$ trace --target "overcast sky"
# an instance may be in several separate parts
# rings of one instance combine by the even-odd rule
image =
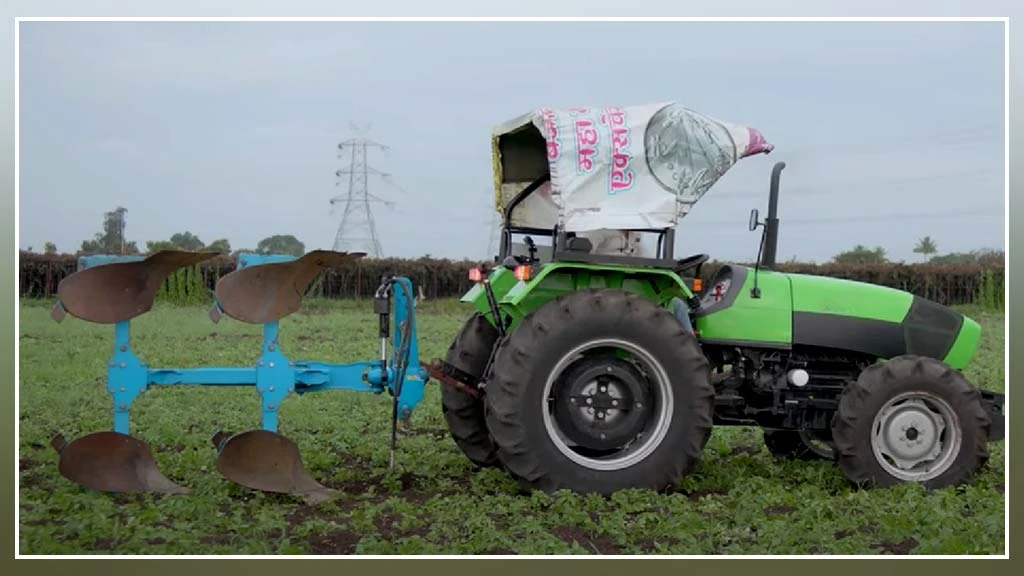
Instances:
[[[391,174],[393,183],[371,178],[370,191],[397,204],[376,207],[377,225],[385,255],[487,258],[492,196],[490,127],[539,106],[630,104],[672,100],[712,116],[760,129],[776,150],[738,163],[680,225],[677,255],[706,252],[719,259],[753,259],[759,238],[745,229],[750,208],[766,209],[769,172],[773,163],[783,159],[779,258],[822,261],[858,243],[884,246],[891,258],[913,260],[916,239],[931,234],[941,253],[1004,245],[1004,94],[1003,27],[1001,23],[29,23],[20,24],[20,247],[39,250],[50,240],[62,251],[73,251],[100,229],[103,213],[119,205],[128,208],[126,236],[140,245],[188,230],[207,242],[226,236],[234,248],[250,248],[269,234],[294,234],[310,248],[331,248],[341,213],[331,213],[330,197],[347,192],[333,173],[343,166],[336,143],[352,136],[350,125],[370,125],[368,136],[391,147],[387,154],[371,153],[370,164]]]

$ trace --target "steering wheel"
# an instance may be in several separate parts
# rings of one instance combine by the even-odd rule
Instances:
[[[711,257],[707,254],[696,254],[677,261],[676,270],[677,272],[681,272],[698,267],[707,261]]]

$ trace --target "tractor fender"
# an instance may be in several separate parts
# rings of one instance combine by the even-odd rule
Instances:
[[[499,306],[508,313],[514,323],[546,303],[566,293],[589,289],[614,289],[633,293],[666,307],[670,306],[673,299],[688,301],[694,294],[682,277],[670,269],[567,262],[554,262],[542,266],[533,277],[525,281],[517,281],[499,300]]]

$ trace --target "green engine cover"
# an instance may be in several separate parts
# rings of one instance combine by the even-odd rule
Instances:
[[[753,268],[729,265],[722,268],[706,288],[701,311],[695,314],[695,325],[703,342],[715,344],[783,348],[814,346],[862,353],[885,359],[904,354],[913,354],[937,358],[956,368],[963,368],[975,353],[980,336],[978,323],[949,308],[906,292],[873,284],[826,277],[782,273],[764,270],[757,272],[758,298],[753,294],[755,276]]]
[[[761,297],[755,298],[752,293],[754,286],[754,270],[739,266],[724,266],[709,285],[705,286],[701,310],[694,315],[695,326],[703,341],[730,345],[791,348],[793,324],[791,284],[787,275],[766,271],[757,272],[757,285]]]

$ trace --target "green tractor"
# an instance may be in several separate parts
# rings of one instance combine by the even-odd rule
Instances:
[[[501,467],[530,489],[607,493],[626,488],[666,489],[696,468],[714,425],[760,426],[768,449],[779,457],[834,460],[852,483],[879,486],[911,481],[933,488],[968,482],[988,458],[987,443],[1004,437],[1003,395],[974,388],[960,372],[973,358],[980,338],[980,324],[956,311],[906,292],[865,283],[775,271],[781,162],[772,169],[767,219],[752,210],[748,229],[763,232],[755,266],[722,265],[705,290],[699,278],[707,253],[677,259],[673,253],[675,225],[717,180],[740,159],[774,149],[757,130],[707,117],[673,102],[630,107],[539,109],[495,128],[492,138],[497,209],[503,217],[500,250],[492,265],[472,270],[475,285],[461,300],[476,309],[452,344],[437,375],[444,381],[442,407],[453,440],[478,467]]]

